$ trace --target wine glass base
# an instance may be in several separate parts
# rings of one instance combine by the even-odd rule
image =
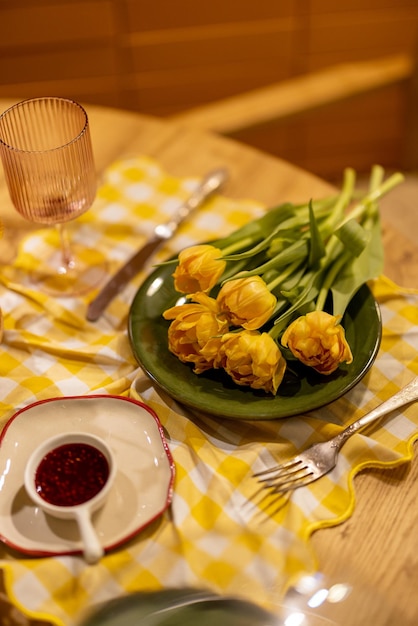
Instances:
[[[40,267],[30,272],[29,278],[32,287],[36,287],[43,292],[54,297],[72,297],[82,295],[100,287],[107,277],[107,270],[108,264],[105,256],[97,250],[85,248],[76,244],[72,244],[71,249],[73,257],[67,265],[62,264],[62,253],[58,250],[45,260]]]

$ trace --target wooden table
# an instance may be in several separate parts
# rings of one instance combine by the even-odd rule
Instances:
[[[400,604],[405,615],[412,620],[417,614],[416,582],[418,578],[418,541],[416,509],[416,498],[418,494],[418,461],[416,457],[412,463],[392,470],[366,470],[355,479],[357,502],[355,511],[348,521],[332,529],[318,531],[313,537],[312,544],[318,556],[321,570],[330,582],[359,579],[366,593],[353,594],[353,599],[345,613],[341,620],[342,625],[367,624],[367,604],[381,605],[381,616],[374,626],[388,624],[385,615],[385,603]],[[241,198],[249,197],[269,205],[288,200],[299,201],[328,194],[333,188],[323,181],[280,160],[225,139],[154,119],[116,110],[88,107],[97,165],[100,172],[117,158],[144,153],[156,158],[170,173],[180,176],[203,175],[208,169],[224,165],[230,169],[230,179],[224,193],[232,197]],[[385,274],[402,286],[417,287],[418,246],[384,224]],[[18,239],[31,227],[18,216],[12,207],[1,170],[0,175],[0,216],[5,225],[5,232],[0,247],[0,261],[13,259]],[[1,112],[11,103],[2,100],[0,107]]]

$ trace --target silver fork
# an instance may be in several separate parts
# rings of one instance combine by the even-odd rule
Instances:
[[[269,469],[253,474],[258,478],[260,483],[273,494],[283,494],[287,492],[309,484],[315,481],[332,470],[336,465],[339,451],[347,440],[358,431],[392,411],[418,399],[418,375],[407,385],[393,396],[353,423],[328,441],[317,443],[285,462]]]

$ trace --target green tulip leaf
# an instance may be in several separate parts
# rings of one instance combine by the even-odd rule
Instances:
[[[331,287],[333,302],[333,310],[335,315],[343,315],[348,304],[361,285],[370,280],[379,276],[383,271],[383,266],[384,256],[381,235],[380,221],[377,216],[369,232],[369,238],[362,252],[357,256],[352,256],[343,263],[340,271],[336,277]]]

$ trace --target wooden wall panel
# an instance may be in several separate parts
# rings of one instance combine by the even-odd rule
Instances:
[[[351,101],[333,105],[324,110],[318,110],[290,121],[273,123],[263,127],[234,134],[235,138],[292,161],[314,173],[323,176],[325,171],[328,180],[338,180],[344,167],[351,166],[361,172],[368,172],[372,164],[377,163],[389,169],[402,168],[404,138],[408,130],[405,124],[405,91],[397,85]]]
[[[59,80],[71,80],[88,77],[101,77],[109,75],[115,75],[117,71],[116,61],[113,47],[108,44],[102,46],[82,48],[78,47],[68,49],[60,48],[52,53],[42,49],[34,50],[31,54],[31,60],[29,64],[27,55],[21,52],[14,54],[0,54],[0,76],[10,84],[19,83],[43,82],[52,79],[50,67],[51,57],[53,53],[53,61],[60,69],[56,75]]]
[[[206,29],[197,32],[193,29],[193,36],[179,36],[167,35],[163,38],[158,37],[154,38],[137,36],[132,38],[133,68],[135,72],[177,68],[176,70],[188,67],[222,66],[223,63],[241,63],[244,69],[246,62],[265,64],[267,58],[272,65],[279,60],[289,68],[292,49],[294,27],[292,22],[279,22],[264,24],[257,29],[233,29],[229,31],[216,28]]]
[[[418,42],[418,0],[240,0],[239,4],[217,0],[205,3],[188,0],[6,0],[0,0],[0,97],[20,98],[51,93],[68,96],[87,103],[117,106],[150,114],[164,116],[340,62],[362,60],[402,52],[414,53]],[[240,133],[241,140],[293,161],[329,179],[337,175],[348,159],[354,167],[365,168],[370,159],[389,164],[400,161],[407,131],[405,124],[406,90],[390,89],[365,99],[359,98],[346,105],[335,105],[327,112],[315,112],[302,118]]]
[[[320,174],[326,172],[328,178],[334,179],[344,163],[350,164],[361,171],[367,171],[373,163],[379,163],[388,168],[403,168],[406,162],[405,149],[407,133],[406,114],[408,95],[407,85],[387,89],[334,107],[330,111],[313,113],[307,122],[302,122],[305,127],[305,152],[300,162],[305,167]],[[382,57],[386,55],[404,52],[415,58],[418,44],[418,2],[414,0],[354,0],[337,3],[326,0],[310,0],[309,29],[306,65],[307,71],[313,71],[334,64]]]
[[[259,0],[255,1],[239,0],[239,3],[222,0],[212,0],[208,2],[198,2],[194,0],[167,0],[144,3],[137,0],[125,0],[129,32],[143,32],[153,30],[157,31],[162,30],[190,29],[195,27],[213,25],[228,28],[237,23],[252,23],[267,20],[274,20],[287,17],[296,14],[300,0]]]
[[[325,167],[334,179],[345,166],[351,166],[362,171],[367,171],[373,163],[378,163],[388,169],[400,168],[402,157],[402,145],[399,139],[404,131],[402,122],[403,118],[402,91],[397,87],[383,90],[381,94],[370,94],[361,99],[356,106],[353,117],[353,104],[348,102],[328,111],[318,111],[305,127],[306,139],[305,165],[313,171],[319,172]],[[384,97],[384,106],[380,105]]]
[[[112,0],[61,0],[39,0],[36,4],[27,0],[3,0],[0,4],[0,26],[2,34],[0,38],[0,97],[13,97],[17,99],[42,95],[46,93],[66,96],[81,100],[122,107],[119,91],[119,73],[117,49],[115,48],[116,32],[114,17],[114,8]]]
[[[60,46],[77,41],[90,43],[95,40],[102,40],[111,36],[113,31],[112,6],[111,0],[96,0],[83,2],[41,3],[43,2],[10,3],[5,7],[1,5],[1,26],[0,49],[9,47],[26,49],[35,45],[53,45]]]
[[[187,69],[174,73],[170,71],[154,73],[150,76],[146,73],[129,77],[126,85],[127,91],[131,90],[131,108],[151,114],[162,115],[167,115],[196,106],[204,102],[211,102],[214,98],[214,92],[220,98],[242,92],[252,88],[257,88],[281,79],[282,65],[263,66],[255,63],[239,64],[228,63],[221,66],[215,66],[205,67],[204,71],[197,73],[193,70]]]
[[[416,0],[348,0],[337,2],[334,0],[308,0],[309,12],[312,14],[339,13],[347,13],[371,10],[371,9],[375,11],[378,18],[380,10],[389,8],[396,9],[411,8],[416,9],[417,5]]]
[[[376,10],[349,11],[321,14],[311,13],[310,20],[307,54],[307,69],[312,70],[334,63],[339,63],[344,61],[375,58],[400,52],[415,52],[418,30],[418,1],[413,8],[401,7]]]
[[[132,40],[132,73],[128,78],[130,85],[134,82],[138,100],[137,105],[144,111],[161,115],[168,114],[206,102],[279,81],[291,75],[291,66],[293,34],[291,21],[277,21],[272,23],[265,23],[257,29],[252,26],[246,28],[234,26],[230,31],[217,27],[192,30],[188,37],[167,35],[165,39],[136,35]]]

